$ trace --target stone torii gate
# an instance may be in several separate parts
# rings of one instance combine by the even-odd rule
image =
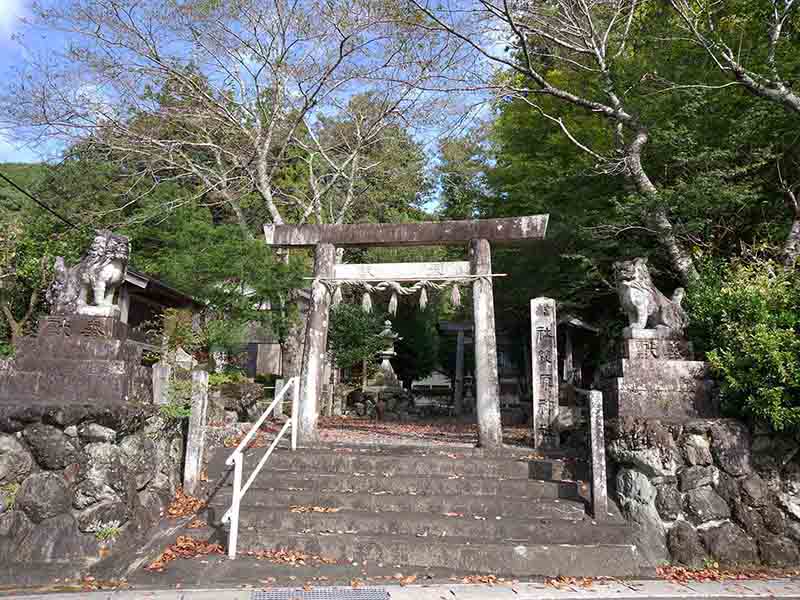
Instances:
[[[317,438],[317,423],[326,348],[329,313],[332,297],[331,287],[338,281],[354,281],[373,282],[470,280],[472,285],[475,338],[475,361],[476,403],[480,442],[482,447],[496,447],[502,444],[490,243],[516,243],[545,238],[549,214],[519,217],[479,220],[383,224],[319,225],[264,225],[266,244],[278,247],[314,247],[314,267],[311,298],[303,354],[300,387],[298,440],[304,445],[311,445]],[[348,247],[461,245],[469,244],[469,262],[419,263],[389,263],[369,265],[336,264],[336,247]]]

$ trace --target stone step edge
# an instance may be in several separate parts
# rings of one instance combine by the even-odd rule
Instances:
[[[410,519],[415,519],[417,515],[424,515],[432,523],[436,523],[459,519],[491,522],[500,521],[510,522],[521,526],[533,523],[544,525],[551,524],[555,525],[572,526],[582,522],[597,524],[606,522],[597,523],[585,513],[583,507],[575,509],[575,519],[568,516],[543,515],[526,518],[503,517],[499,520],[495,516],[468,514],[458,517],[440,513],[403,511],[387,511],[379,512],[344,509],[333,512],[320,512],[292,513],[289,505],[268,506],[243,503],[240,506],[240,513],[261,515],[266,514],[281,513],[294,514],[312,519],[316,517],[321,518],[331,515],[355,518],[366,515],[375,516],[387,515],[390,519],[398,519],[404,516]],[[228,505],[212,505],[208,508],[220,510],[220,515],[227,511]],[[221,525],[217,520],[213,525]],[[474,517],[486,517],[478,520]]]
[[[352,444],[322,443],[314,446],[298,446],[296,452],[327,455],[332,452],[342,455],[350,455],[394,457],[408,458],[413,456],[424,457],[445,457],[449,454],[464,454],[463,458],[478,459],[501,459],[517,461],[528,460],[584,460],[574,452],[567,450],[540,449],[506,446],[502,450],[491,451],[476,447],[405,445],[392,446],[373,444]],[[275,450],[275,454],[287,454],[291,452],[288,444],[282,441]],[[228,456],[233,452],[233,448],[219,448],[218,454]],[[352,452],[337,452],[337,450],[352,450]],[[527,458],[537,454],[536,458]]]
[[[271,457],[288,458],[295,456],[304,458],[313,457],[319,457],[327,459],[333,457],[338,458],[381,459],[398,461],[417,460],[445,461],[455,463],[497,463],[506,464],[513,463],[530,464],[567,465],[575,463],[588,463],[584,460],[570,457],[550,457],[544,456],[532,458],[520,456],[499,455],[477,456],[462,455],[454,458],[444,454],[390,454],[378,452],[348,452],[334,453],[322,451],[317,448],[299,448],[295,451],[276,449]],[[226,447],[226,452],[217,451],[209,461],[209,464],[224,465],[232,451],[228,452]],[[243,453],[245,458],[260,458],[266,448],[260,447],[247,450]]]
[[[479,569],[504,575],[532,576],[536,575],[603,576],[629,576],[641,572],[641,556],[634,544],[534,544],[512,539],[502,542],[487,542],[481,539],[474,543],[450,538],[406,536],[343,535],[335,534],[330,536],[294,534],[277,538],[266,535],[257,536],[252,542],[248,531],[239,531],[240,549],[285,548],[300,550],[313,549],[314,553],[338,559],[377,561],[376,549],[382,548],[382,563],[408,563],[422,568],[433,567],[449,567],[468,570]]]
[[[271,474],[281,475],[286,474],[292,474],[302,477],[314,476],[329,477],[335,477],[350,476],[364,478],[378,478],[382,479],[400,477],[413,478],[417,480],[426,479],[463,479],[468,477],[472,480],[495,481],[526,481],[553,484],[572,484],[586,480],[561,479],[543,478],[539,477],[533,478],[530,473],[526,476],[508,477],[477,477],[470,475],[460,475],[456,477],[445,475],[423,474],[405,473],[389,475],[382,473],[377,473],[357,471],[322,471],[309,469],[299,470],[293,469],[269,468],[269,461],[261,472],[262,477]],[[233,467],[212,462],[208,462],[207,473],[222,476],[232,473]],[[253,473],[246,462],[243,472],[243,476],[245,480]]]
[[[562,548],[594,549],[592,548],[629,550],[639,553],[635,543],[624,544],[614,543],[595,543],[575,544],[557,543],[541,544],[529,538],[510,538],[503,540],[488,540],[481,538],[462,536],[424,536],[397,534],[344,533],[296,532],[240,528],[239,533],[239,549],[244,548],[241,541],[246,541],[247,536],[257,536],[263,539],[276,539],[275,548],[288,548],[285,541],[313,540],[317,538],[345,538],[351,541],[381,544],[402,543],[432,543],[460,547],[508,549],[509,544],[539,549]],[[217,540],[222,539],[226,544],[228,537],[228,527],[208,527],[201,529],[187,531],[208,531],[210,536],[216,536]]]
[[[245,495],[241,505],[246,506],[249,498],[269,496],[269,493],[290,493],[315,495],[321,501],[332,500],[339,496],[353,497],[361,497],[384,498],[395,501],[405,498],[423,498],[431,502],[441,501],[443,504],[452,501],[452,495],[430,494],[414,494],[361,492],[353,491],[293,489],[274,487],[267,488],[251,487]],[[523,496],[517,497],[503,497],[496,494],[461,494],[459,498],[469,498],[479,501],[486,499],[496,499],[501,502],[514,502],[523,503],[531,506],[559,504],[580,506],[585,509],[585,501],[577,497],[572,498],[560,497],[556,498]],[[219,506],[221,502],[229,502],[232,498],[232,487],[227,485],[218,489],[208,500],[208,505]],[[261,503],[254,503],[253,506],[265,506]],[[504,515],[494,511],[493,515]],[[400,512],[398,511],[385,511],[389,512]]]

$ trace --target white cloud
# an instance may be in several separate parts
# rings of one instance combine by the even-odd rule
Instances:
[[[19,23],[20,18],[25,15],[25,8],[26,0],[0,0],[0,42],[4,42],[9,40],[16,29]]]
[[[26,148],[21,145],[15,143],[5,136],[0,133],[0,163],[9,162],[37,162],[41,159],[29,148]]]
[[[25,143],[15,140],[7,134],[0,132],[0,164],[8,162],[19,163],[29,163],[44,162],[52,159],[58,156],[63,145],[54,140],[50,140],[35,144]]]

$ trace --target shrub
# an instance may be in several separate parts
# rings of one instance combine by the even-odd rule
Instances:
[[[5,506],[5,510],[13,510],[16,500],[16,496],[20,486],[18,483],[8,483],[0,487],[0,494],[3,498]]]
[[[121,534],[121,523],[117,520],[106,522],[96,520],[90,524],[88,531],[94,533],[95,537],[98,541],[113,541]]]
[[[705,351],[714,374],[719,379],[722,407],[727,414],[765,422],[777,430],[800,430],[800,277],[795,271],[786,271],[780,265],[764,260],[706,265],[701,279],[690,288],[687,298],[687,308],[691,317],[690,334],[700,350]]]
[[[174,424],[181,420],[189,417],[191,413],[191,400],[192,384],[191,380],[187,380],[171,379],[167,392],[168,402],[159,406],[159,412],[164,419]]]
[[[226,384],[235,383],[241,383],[247,381],[247,377],[242,371],[235,369],[227,369],[220,373],[210,373],[208,381],[209,388],[215,388],[220,387]]]
[[[160,406],[159,409],[160,414],[164,419],[173,424],[189,417],[191,413],[191,406],[185,403],[179,402],[171,401]]]

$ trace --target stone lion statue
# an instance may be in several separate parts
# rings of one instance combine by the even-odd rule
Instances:
[[[616,262],[614,268],[620,302],[629,320],[629,324],[632,329],[659,328],[668,328],[682,333],[688,324],[688,317],[681,305],[684,292],[683,288],[677,288],[670,300],[654,286],[650,276],[646,258],[637,258],[633,260]]]
[[[85,314],[111,316],[118,310],[113,301],[116,289],[122,284],[125,278],[130,252],[130,245],[127,237],[116,235],[108,230],[99,230],[86,254],[78,264],[72,267],[67,267],[62,257],[56,257],[54,279],[46,296],[51,304],[53,314]]]

